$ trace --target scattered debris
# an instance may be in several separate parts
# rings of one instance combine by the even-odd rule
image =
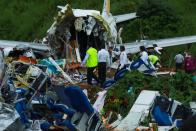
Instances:
[[[116,73],[112,79],[107,80],[104,84],[104,89],[94,86],[90,86],[85,83],[86,75],[80,65],[81,61],[84,57],[89,42],[92,42],[98,50],[102,44],[108,45],[117,43],[117,39],[122,43],[120,30],[119,35],[116,30],[116,23],[109,11],[109,1],[104,1],[104,8],[102,16],[99,11],[90,10],[86,11],[80,10],[74,10],[68,5],[61,8],[53,24],[47,32],[47,36],[43,39],[42,43],[32,44],[22,42],[9,44],[6,47],[6,41],[1,41],[0,47],[4,48],[0,53],[0,130],[13,130],[17,129],[24,130],[69,130],[74,131],[78,130],[83,131],[92,131],[117,130],[146,130],[151,129],[155,130],[162,129],[168,130],[174,128],[179,128],[187,118],[195,113],[195,102],[190,103],[191,108],[185,106],[187,102],[194,101],[193,96],[195,95],[191,88],[191,80],[190,76],[178,73],[168,72],[159,72],[158,74],[151,64],[147,65],[140,59],[130,62],[127,68]],[[158,75],[169,74],[169,79]],[[115,68],[119,65],[115,63],[111,68]],[[137,16],[131,17],[128,14],[126,20]],[[117,19],[117,21],[124,21],[121,15],[121,19]],[[163,78],[166,83],[161,83]],[[186,81],[181,85],[181,80]],[[145,74],[151,74],[151,76],[146,76]],[[182,96],[191,96],[186,98]],[[132,51],[132,48],[127,51]]]

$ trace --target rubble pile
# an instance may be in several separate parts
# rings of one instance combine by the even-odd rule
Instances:
[[[81,59],[83,59],[89,42],[93,43],[99,49],[101,45],[97,43],[107,42],[110,39],[109,28],[102,18],[99,18],[100,12],[96,11],[92,11],[91,13],[82,13],[78,10],[72,10],[70,6],[66,5],[61,11],[59,11],[54,23],[47,32],[47,35],[40,44],[27,45],[18,43],[12,47],[6,47],[1,50],[1,63],[2,63],[0,75],[1,85],[1,101],[3,105],[7,104],[15,108],[10,109],[16,117],[16,119],[10,119],[10,123],[16,123],[15,120],[19,117],[21,123],[12,128],[19,129],[23,128],[27,129],[36,130],[33,128],[38,128],[38,130],[47,130],[51,129],[62,130],[69,128],[69,130],[74,130],[78,129],[83,130],[100,130],[104,128],[102,121],[91,105],[96,101],[97,93],[104,89],[96,88],[92,89],[87,84],[83,84],[86,78],[85,70],[81,69],[80,66]],[[11,129],[12,125],[3,123],[2,129]],[[47,48],[42,50],[42,45]],[[83,105],[81,109],[79,105]],[[88,94],[90,98],[86,97]]]
[[[69,68],[71,64],[67,64],[66,59],[57,59],[55,60],[51,57],[40,59],[31,50],[31,55],[26,56],[26,52],[30,49],[23,48],[10,51],[6,57],[2,58],[4,65],[2,69],[1,94],[1,112],[0,119],[6,118],[9,122],[2,122],[2,130],[7,129],[11,130],[15,128],[29,130],[46,130],[50,129],[61,130],[84,130],[88,129],[97,130],[121,130],[125,129],[130,130],[138,130],[154,128],[160,129],[162,128],[168,130],[175,127],[179,129],[186,120],[196,112],[189,107],[189,102],[193,101],[190,105],[194,107],[194,102],[196,97],[191,76],[183,72],[179,72],[170,76],[166,76],[162,75],[157,77],[144,74],[138,71],[129,71],[125,69],[114,75],[114,79],[106,81],[116,81],[105,89],[94,86],[94,87],[87,85],[85,80],[86,76],[83,69],[81,70],[79,65],[72,65],[75,67]]]
[[[66,59],[61,59],[55,60],[51,57],[41,59],[31,51],[31,55],[26,56],[26,52],[30,50],[29,48],[22,48],[18,49],[16,48],[11,51],[6,56],[1,58],[3,67],[1,70],[1,98],[1,119],[6,118],[8,122],[1,122],[2,126],[1,127],[2,130],[12,130],[16,129],[23,130],[47,130],[51,129],[58,130],[64,130],[68,129],[73,131],[77,129],[84,130],[88,128],[92,130],[100,130],[104,128],[102,121],[91,105],[93,99],[96,100],[96,93],[102,89],[96,88],[92,89],[88,85],[84,83],[86,76],[84,73],[79,71],[80,67],[78,64],[65,64],[67,63]],[[90,93],[89,95],[92,99],[91,104],[87,97],[88,93]],[[88,125],[84,124],[88,121]]]
[[[186,120],[195,113],[194,109],[194,102],[196,97],[191,76],[183,72],[179,72],[170,76],[161,75],[157,77],[144,74],[138,71],[129,71],[125,69],[114,75],[114,78],[106,81],[106,82],[115,81],[111,85],[104,89],[97,86],[92,87],[92,86],[86,84],[86,76],[83,69],[76,63],[74,64],[68,63],[66,59],[54,59],[51,57],[40,59],[31,50],[31,55],[26,55],[26,52],[30,50],[29,48],[16,49],[16,48],[1,60],[3,64],[1,85],[1,112],[0,117],[1,119],[6,118],[7,122],[2,122],[2,130],[7,129],[11,130],[15,128],[23,130],[46,130],[50,129],[61,130],[66,130],[67,128],[71,130],[85,130],[88,128],[94,130],[121,130],[125,129],[130,130],[139,130],[152,128],[154,126],[160,129],[162,128],[166,130],[175,127],[179,128],[182,124]],[[189,104],[192,100],[191,107],[190,109]],[[85,125],[87,121],[89,124]]]

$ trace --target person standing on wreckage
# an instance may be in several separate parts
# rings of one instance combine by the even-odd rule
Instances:
[[[147,65],[149,65],[149,57],[145,47],[144,46],[140,46],[140,59]]]
[[[103,86],[103,85],[106,80],[106,69],[108,64],[109,66],[110,61],[109,56],[109,52],[105,49],[105,45],[106,44],[102,43],[101,48],[102,49],[98,51],[98,72],[99,80],[102,88]]]
[[[120,54],[119,65],[117,71],[118,72],[121,70],[126,69],[127,63],[128,65],[128,60],[127,55],[125,51],[125,47],[126,46],[122,45],[120,47]]]
[[[98,64],[98,56],[97,49],[94,48],[93,43],[90,42],[88,45],[89,47],[87,51],[84,59],[81,64],[81,65],[83,68],[85,64],[87,68],[87,83],[90,85],[92,85],[92,78],[94,78],[97,82],[98,84],[99,82],[99,81],[97,77],[94,73],[94,71],[96,68]]]

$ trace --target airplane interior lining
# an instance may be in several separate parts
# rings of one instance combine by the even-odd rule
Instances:
[[[75,22],[76,21],[79,19],[84,19],[85,21],[85,25],[83,25],[83,30],[79,30],[79,32],[76,28],[77,28],[76,25],[71,27],[74,27],[74,29],[71,30],[71,35],[73,36],[77,36],[73,39],[70,40],[76,40],[76,41],[78,44],[81,58],[83,59],[85,57],[86,51],[88,48],[88,43],[91,43],[95,49],[96,48],[98,51],[101,47],[101,45],[105,43],[104,40],[103,35],[104,31],[103,31],[101,26],[96,20],[96,24],[94,26],[92,25],[91,24],[88,20],[89,17],[85,18],[84,17],[82,18],[76,18]],[[88,34],[88,30],[90,27],[92,31],[91,32],[89,36]]]
[[[71,18],[69,16],[69,21],[68,18],[64,18],[64,20],[62,20],[60,24],[59,23],[55,29],[55,33],[51,34],[48,35],[49,40],[49,44],[53,47],[55,54],[57,58],[62,58],[71,59],[76,58],[74,49],[77,47],[79,48],[79,53],[82,60],[85,57],[86,51],[88,47],[88,43],[91,43],[95,49],[96,48],[98,50],[100,49],[102,44],[105,44],[105,37],[107,37],[103,35],[106,35],[105,31],[101,24],[94,18],[90,16],[86,17],[81,17],[75,18],[77,17]]]

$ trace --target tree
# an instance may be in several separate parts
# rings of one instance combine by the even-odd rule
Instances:
[[[161,38],[174,36],[175,33],[175,36],[178,32],[179,28],[178,29],[181,20],[180,19],[173,9],[164,1],[162,0],[141,0],[138,7],[137,11],[137,15],[140,17],[141,23],[140,27],[142,31],[143,34],[146,35],[151,38]]]

